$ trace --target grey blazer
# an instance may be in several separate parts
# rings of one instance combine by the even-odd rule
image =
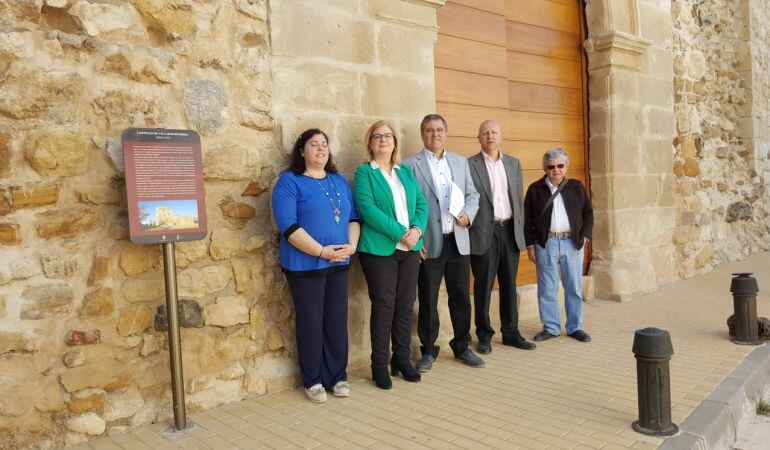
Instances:
[[[470,230],[471,255],[482,255],[487,253],[492,238],[494,217],[493,196],[489,177],[483,154],[479,153],[468,158],[472,180],[480,194],[479,207],[478,212]],[[511,204],[513,227],[506,228],[512,232],[519,251],[524,250],[526,246],[523,230],[524,215],[523,210],[523,177],[519,159],[501,153],[503,164],[508,182],[508,195]]]
[[[443,240],[440,205],[431,173],[428,158],[424,150],[418,154],[403,161],[404,165],[408,166],[412,170],[429,206],[428,225],[423,237],[424,246],[427,252],[427,258],[435,258],[441,255]],[[463,210],[468,216],[472,225],[478,209],[479,195],[472,181],[467,160],[463,156],[445,151],[445,155],[455,184],[462,189],[465,195],[465,205]],[[470,247],[469,228],[459,226],[455,220],[454,225],[454,233],[459,253],[463,255],[470,255]]]

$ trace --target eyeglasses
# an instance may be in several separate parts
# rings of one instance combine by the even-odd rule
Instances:
[[[382,134],[373,134],[370,136],[370,140],[389,140],[393,138],[395,136],[391,133],[386,133]]]
[[[547,170],[553,170],[557,168],[560,169],[562,169],[567,165],[562,163],[563,164],[549,165],[546,166]]]

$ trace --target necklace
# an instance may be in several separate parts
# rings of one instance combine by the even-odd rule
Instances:
[[[327,179],[331,185],[333,190],[336,195],[337,199],[337,203],[336,207],[333,200],[328,190],[321,184],[319,180],[311,176],[322,190],[331,204],[334,216],[334,220],[337,225],[340,221],[341,203],[341,196],[334,183],[330,176],[327,175]]]

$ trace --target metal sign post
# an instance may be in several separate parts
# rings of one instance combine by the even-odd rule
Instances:
[[[184,380],[182,360],[180,331],[178,315],[178,303],[176,274],[175,251],[174,242],[162,243],[166,299],[170,363],[172,382],[172,390],[174,422],[177,430],[182,432],[186,427],[186,419],[184,389]]]

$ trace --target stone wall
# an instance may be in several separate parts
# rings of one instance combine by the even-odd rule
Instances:
[[[22,0],[0,2],[0,321],[0,448],[36,443],[43,446],[77,442],[92,436],[170,417],[171,406],[166,338],[155,309],[165,303],[161,259],[158,246],[136,246],[128,238],[120,133],[127,127],[193,128],[202,134],[210,234],[204,240],[177,245],[180,297],[185,298],[183,344],[188,410],[193,411],[247,396],[294,385],[292,308],[285,298],[276,264],[275,238],[267,211],[268,195],[264,193],[277,172],[274,162],[283,153],[270,110],[271,72],[266,0],[134,0],[130,1]]]
[[[687,277],[710,270],[713,265],[743,258],[760,250],[770,248],[770,243],[767,239],[770,205],[766,195],[768,126],[768,44],[766,23],[768,2],[750,2],[746,0],[727,0],[711,2],[677,0],[672,2],[675,99],[677,132],[673,170],[676,177],[676,199],[678,211],[674,240],[678,277]]]
[[[434,109],[433,46],[436,35],[436,8],[443,0],[329,0],[320,15],[314,0],[135,0],[124,2],[89,0],[19,0],[0,2],[0,344],[0,447],[58,446],[171,417],[171,406],[161,254],[157,246],[134,246],[128,236],[120,134],[128,127],[191,128],[202,134],[209,233],[204,240],[176,245],[187,408],[190,412],[256,394],[285,389],[298,385],[292,303],[277,264],[277,237],[269,215],[269,186],[286,163],[285,157],[299,131],[318,126],[330,134],[332,151],[342,172],[349,177],[364,158],[363,134],[370,123],[384,117],[396,123],[406,154],[419,149],[419,119]],[[368,359],[368,298],[360,271],[355,269],[350,306],[351,365],[364,365]]]

